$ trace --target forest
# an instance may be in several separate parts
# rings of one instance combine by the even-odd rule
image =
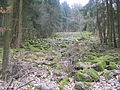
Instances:
[[[75,3],[71,5],[65,0],[64,2],[60,2],[60,0],[0,0],[0,90],[120,90],[120,0],[88,0],[89,2],[83,6],[79,3]]]

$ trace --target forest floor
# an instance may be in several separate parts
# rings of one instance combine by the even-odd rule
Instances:
[[[108,48],[104,45],[100,45],[99,42],[99,38],[98,38],[91,33],[89,32],[63,32],[55,34],[52,38],[42,39],[31,40],[24,42],[21,49],[13,49],[11,50],[12,58],[10,62],[10,67],[7,73],[6,77],[7,81],[4,81],[0,80],[0,90],[120,90],[120,50],[118,49],[110,49]],[[2,49],[0,49],[0,58],[2,55]]]

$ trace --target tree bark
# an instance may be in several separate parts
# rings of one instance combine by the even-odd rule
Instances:
[[[114,25],[114,15],[113,2],[114,1],[110,0],[110,28],[111,26],[110,33],[110,37],[109,37],[111,42],[111,46],[115,45],[114,46],[116,49],[117,46],[116,41],[116,37]],[[114,41],[113,45],[112,42],[112,41]]]
[[[7,72],[8,66],[10,64],[8,64],[10,57],[9,59],[10,53],[10,47],[11,37],[10,39],[11,35],[12,25],[13,20],[12,16],[13,18],[13,6],[14,0],[8,0],[8,5],[11,7],[10,12],[6,13],[5,18],[6,16],[6,28],[7,26],[6,30],[7,29],[4,34],[4,42],[3,55],[2,68],[2,79],[5,79],[6,78],[5,74],[6,76],[6,70]]]
[[[100,42],[102,44],[103,44],[103,40],[102,29],[100,25],[100,19],[102,18],[99,18],[99,14],[98,5],[97,6],[97,16],[96,14],[97,18],[97,27],[99,32]]]
[[[18,24],[19,22],[18,32],[18,36],[16,40],[17,40],[16,47],[16,48],[20,48],[20,46],[22,39],[22,17],[23,5],[23,0],[20,0],[19,9],[19,20]]]
[[[111,21],[110,17],[111,17],[110,11],[111,11],[110,5],[108,1],[109,1],[111,0],[106,0],[107,10],[107,33],[108,43],[109,47],[112,47],[112,36],[111,25]]]
[[[118,46],[120,49],[120,0],[116,0],[117,8],[117,18],[118,30]]]

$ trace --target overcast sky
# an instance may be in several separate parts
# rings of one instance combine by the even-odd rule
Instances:
[[[78,3],[79,5],[79,3],[83,6],[87,4],[89,0],[60,0],[61,3],[65,1],[67,1],[70,6],[74,4],[74,3]]]

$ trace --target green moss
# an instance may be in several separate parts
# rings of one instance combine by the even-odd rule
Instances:
[[[90,32],[84,31],[82,35],[82,37],[86,38],[90,38],[92,36],[92,32]]]
[[[44,51],[45,51],[51,48],[51,46],[48,42],[47,44],[47,39],[36,39],[34,40],[29,40],[25,42],[22,44],[22,48],[24,48],[26,50],[35,52]]]
[[[102,76],[103,76],[107,79],[111,79],[112,78],[114,74],[110,71],[105,70],[102,74]]]
[[[89,60],[93,60],[97,57],[92,55],[91,55],[87,55],[87,57]]]
[[[110,62],[109,66],[108,64],[108,69],[111,70],[119,68],[118,67],[115,62]]]
[[[107,61],[108,60],[108,56],[102,56],[98,58],[97,57],[96,61]]]
[[[106,67],[106,62],[104,61],[99,61],[95,64],[96,65],[92,67],[97,71],[104,71],[104,70]]]
[[[66,43],[63,43],[61,44],[60,45],[61,48],[64,48],[70,45]]]
[[[95,61],[111,61],[112,58],[113,60],[113,56],[107,55],[106,56],[102,56],[95,59]]]
[[[98,57],[103,56],[101,55],[103,54],[99,53],[94,52],[93,54],[92,52],[92,55]]]
[[[83,74],[85,73],[77,72],[76,77],[75,75],[75,80],[78,81],[86,82],[90,82],[91,80],[91,78],[87,75]]]
[[[120,56],[113,56],[115,57],[111,58],[110,62],[112,62],[119,63],[120,61]]]
[[[91,77],[93,81],[99,81],[100,77],[98,73],[96,73],[98,72],[93,69],[87,69],[83,72],[85,72]]]
[[[59,84],[60,84],[60,90],[63,90],[64,86],[68,84],[69,83],[69,79],[70,78],[66,77],[62,79]]]
[[[104,69],[107,69],[105,68],[112,70],[112,69],[116,69],[119,67],[115,64],[119,63],[120,59],[120,56],[118,55],[113,55],[115,54],[112,55],[111,53],[110,55],[102,56],[99,57],[93,60],[91,60],[87,61],[92,63],[90,64],[93,64],[93,68],[98,71],[104,71]],[[108,66],[108,68],[107,66],[107,64]]]
[[[76,81],[89,82],[95,81],[99,81],[100,77],[98,73],[96,73],[98,72],[93,69],[83,69],[85,70],[80,70],[77,72],[75,77]]]
[[[120,60],[120,56],[119,55],[115,56],[117,55],[111,55],[113,54],[104,56],[101,57],[104,61],[109,62],[119,62]]]

